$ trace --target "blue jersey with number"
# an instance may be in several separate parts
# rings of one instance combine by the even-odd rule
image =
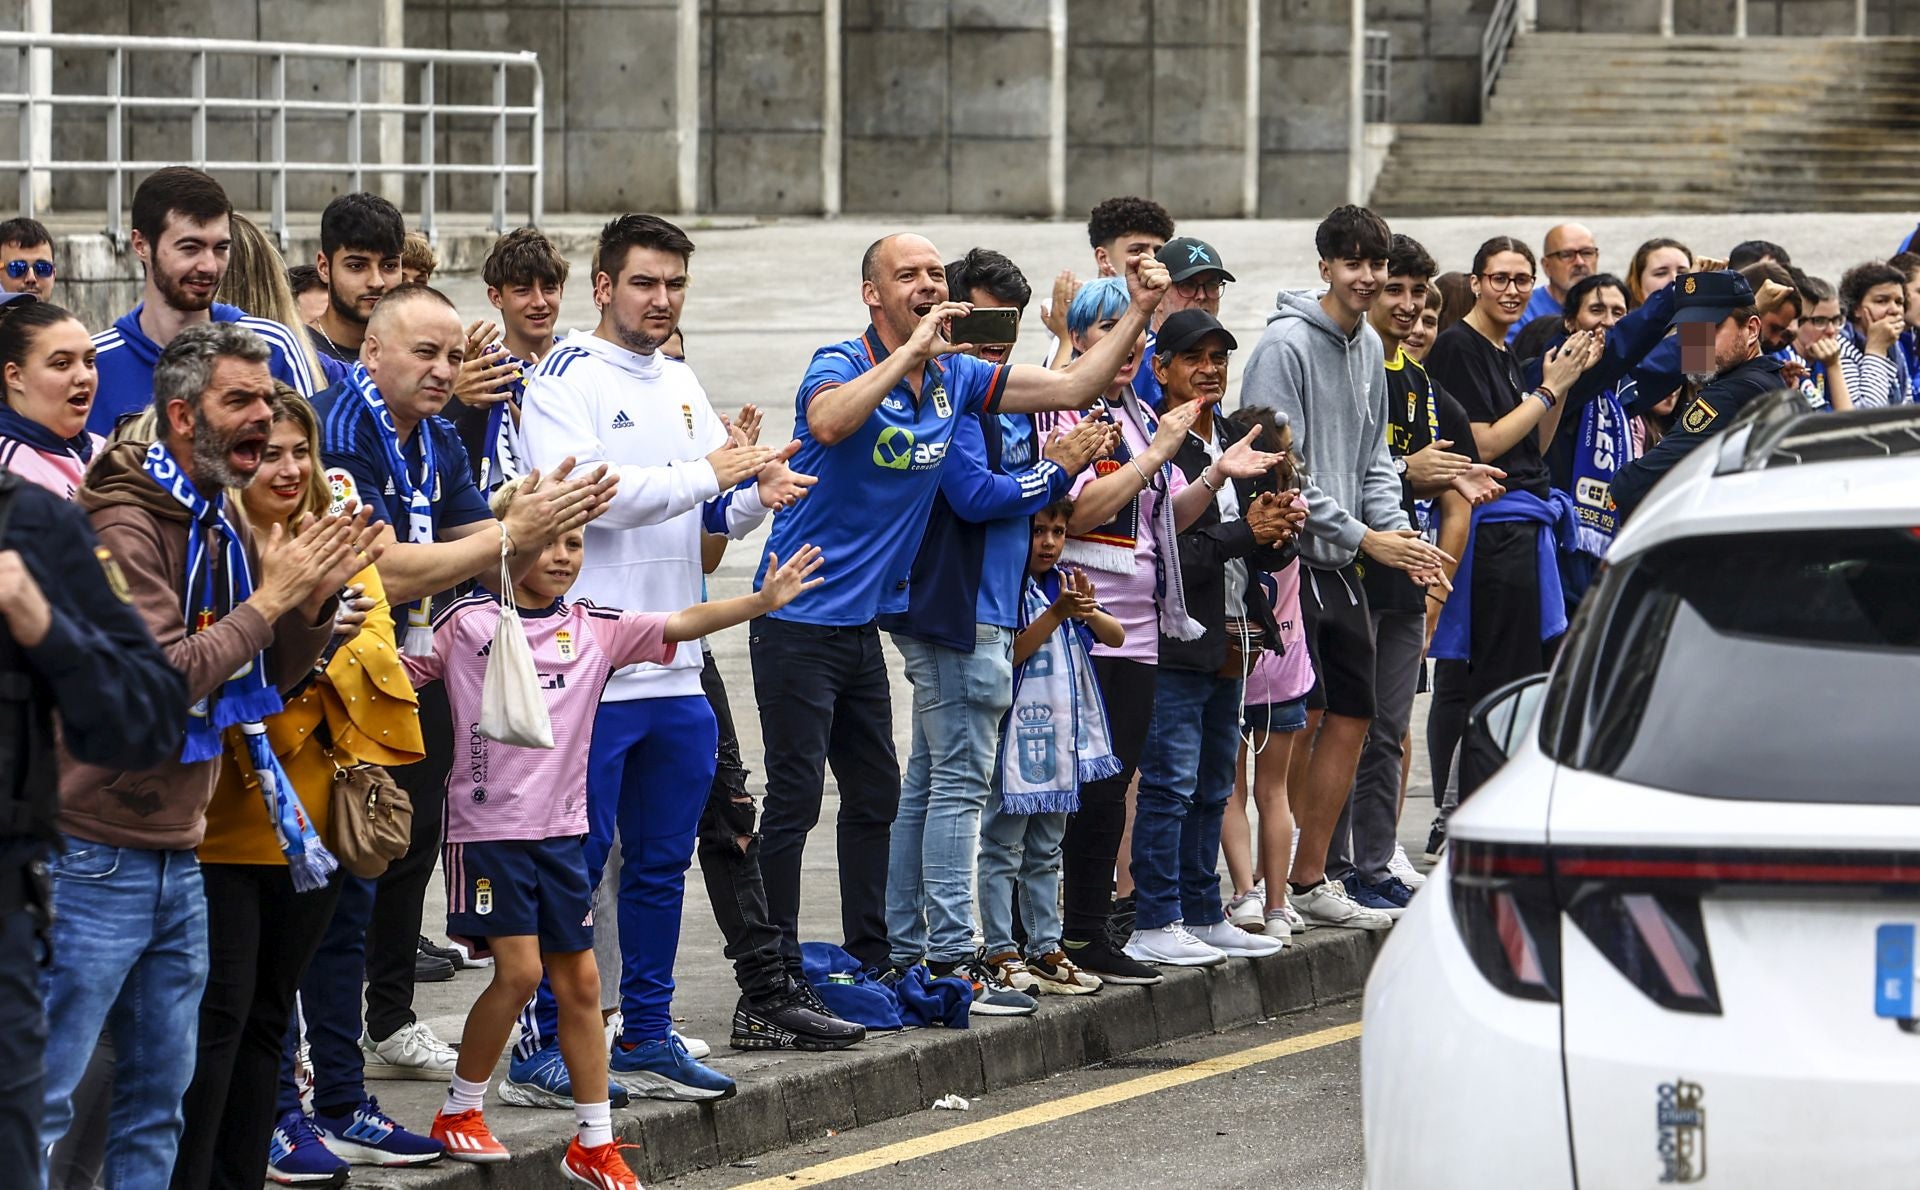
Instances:
[[[817,476],[818,484],[792,508],[775,513],[768,549],[784,560],[808,543],[822,549],[824,585],[803,594],[773,616],[795,622],[829,626],[855,626],[870,623],[878,613],[906,608],[908,579],[937,487],[938,472],[961,417],[973,412],[995,412],[1006,385],[1007,369],[969,356],[946,355],[925,365],[919,398],[903,378],[851,436],[830,446],[817,441],[808,430],[807,407],[818,395],[860,377],[886,359],[888,352],[871,325],[861,336],[817,350],[798,389],[794,436],[802,443],[790,465],[795,472]],[[765,577],[764,559],[755,586]]]

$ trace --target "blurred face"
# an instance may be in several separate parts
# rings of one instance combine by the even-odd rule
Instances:
[[[651,354],[661,346],[679,323],[690,279],[686,258],[675,253],[639,246],[630,246],[617,272],[602,272],[595,277],[595,298],[602,312],[601,328],[610,332],[613,340],[637,354]]]
[[[32,248],[24,248],[12,243],[0,244],[0,290],[30,293],[46,301],[57,274],[54,262],[52,246],[49,242]]]
[[[312,323],[318,320],[325,314],[329,304],[328,290],[323,287],[316,287],[297,295],[295,300],[299,315],[303,323]]]
[[[1014,303],[1003,300],[985,289],[975,288],[970,291],[967,299],[975,309],[996,308],[1017,309]],[[1011,353],[1013,344],[986,344],[976,346],[971,354],[996,365],[1005,364]]]
[[[1387,260],[1383,258],[1374,260],[1352,257],[1332,261],[1322,260],[1319,265],[1321,279],[1329,285],[1329,297],[1355,315],[1365,315],[1388,281]]]
[[[549,340],[553,335],[564,286],[553,281],[529,279],[510,283],[504,288],[489,287],[487,291],[490,302],[500,312],[508,335],[516,339],[540,343]]]
[[[1128,231],[1105,244],[1095,247],[1094,254],[1099,275],[1104,276],[1124,275],[1126,263],[1129,259],[1156,254],[1166,244],[1164,239],[1150,232],[1138,231]]]
[[[1067,519],[1060,515],[1043,512],[1035,515],[1032,519],[1028,573],[1039,574],[1050,569],[1058,563],[1067,537]]]
[[[1386,280],[1368,310],[1368,319],[1387,345],[1402,344],[1416,332],[1431,289],[1431,278],[1392,274]]]
[[[1797,346],[1803,352],[1814,344],[1838,331],[1842,323],[1838,298],[1829,298],[1816,304],[1802,317],[1797,338]]]
[[[441,412],[451,397],[453,385],[465,353],[465,334],[455,310],[424,297],[384,311],[371,323],[362,351],[362,362],[385,400],[386,405],[403,430]]]
[[[1791,302],[1782,302],[1759,317],[1759,345],[1762,353],[1773,353],[1783,349],[1796,341],[1799,330],[1799,307]]]
[[[1519,320],[1530,298],[1535,281],[1533,267],[1524,255],[1517,252],[1500,252],[1489,257],[1480,272],[1470,279],[1478,308],[1498,326],[1507,327]]]
[[[343,246],[331,256],[319,255],[315,263],[320,276],[327,283],[328,304],[333,313],[344,321],[363,325],[367,323],[375,306],[388,290],[401,284],[403,280],[399,255],[383,256],[375,249]]]
[[[1691,259],[1684,250],[1665,246],[1649,254],[1642,269],[1639,280],[1641,293],[1649,296],[1663,288],[1691,267]]]
[[[135,230],[131,239],[136,254],[145,266],[152,285],[166,305],[175,311],[192,313],[209,309],[229,263],[231,240],[229,218],[224,215],[200,224],[177,212],[170,212],[157,244],[147,244],[140,232]]]
[[[228,357],[215,360],[207,390],[202,394],[197,412],[186,400],[171,400],[165,408],[166,422],[177,456],[185,445],[190,475],[203,492],[219,487],[245,487],[259,468],[270,436],[274,385],[268,365]]]
[[[1905,294],[1903,286],[1890,282],[1872,287],[1862,298],[1853,312],[1854,322],[1863,330],[1872,323],[1880,321],[1903,310],[1905,305]]]
[[[1904,306],[1904,319],[1911,325],[1920,325],[1920,269],[1907,278],[1903,288]]]
[[[1540,264],[1554,293],[1564,295],[1573,284],[1595,272],[1599,258],[1599,252],[1591,232],[1582,225],[1568,224],[1554,228],[1548,235]]]
[[[74,318],[41,329],[29,342],[24,363],[4,366],[6,401],[15,411],[66,439],[82,433],[96,392],[97,380],[94,348],[84,326]]]
[[[289,417],[273,422],[260,464],[246,493],[247,508],[265,523],[291,521],[301,506],[310,484],[314,466],[307,435],[299,423]]]
[[[1223,399],[1227,384],[1230,354],[1224,338],[1214,332],[1178,354],[1156,355],[1154,359],[1155,373],[1162,383],[1167,407],[1194,401],[1216,403]]]
[[[571,530],[548,545],[531,571],[519,581],[518,586],[539,598],[533,602],[543,605],[562,597],[570,590],[580,570],[584,551],[584,537],[580,530]]]
[[[1204,310],[1217,317],[1224,288],[1228,284],[1222,272],[1210,270],[1173,284],[1157,310],[1161,318],[1184,309],[1195,308]]]
[[[1108,392],[1113,394],[1130,385],[1141,364],[1146,341],[1144,329],[1137,337],[1126,362],[1122,366]],[[1091,349],[1113,331],[1118,322],[1118,317],[1099,319],[1084,331],[1074,335],[1074,345],[1079,352],[1084,353]]]
[[[896,344],[909,338],[918,322],[935,305],[948,299],[948,288],[942,257],[931,243],[918,235],[902,234],[887,238],[875,255],[873,280],[862,280],[862,295],[877,328]]]
[[[1573,315],[1571,330],[1604,331],[1613,327],[1627,312],[1626,295],[1618,287],[1600,286],[1588,292]]]
[[[432,273],[432,268],[410,267],[403,264],[400,269],[401,282],[409,284],[418,283],[424,284],[430,280]]]
[[[1423,361],[1437,334],[1440,315],[1440,309],[1428,305],[1422,311],[1413,329],[1402,342],[1402,347],[1406,354],[1418,362]]]

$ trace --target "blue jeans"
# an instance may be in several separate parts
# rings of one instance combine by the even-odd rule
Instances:
[[[1062,844],[1069,816],[1063,812],[1022,815],[1004,813],[998,797],[993,797],[983,812],[978,865],[978,902],[987,955],[1015,951],[1012,915],[1017,901],[1027,940],[1026,955],[1037,958],[1062,949],[1062,924],[1059,900],[1062,864]]]
[[[895,634],[913,689],[912,745],[891,836],[886,895],[886,918],[892,961],[902,968],[922,959],[950,963],[972,955],[972,890],[974,862],[980,839],[980,816],[990,791],[1001,721],[1012,701],[1012,630],[979,623],[970,654]]]
[[[1217,867],[1223,813],[1234,784],[1243,682],[1199,672],[1162,668],[1157,672],[1154,711],[1141,761],[1132,847],[1132,873],[1136,888],[1136,929],[1148,931],[1182,919],[1190,926],[1210,925],[1224,919]]]
[[[200,868],[193,852],[124,849],[67,836],[64,852],[51,859],[54,919],[51,937],[52,960],[43,980],[48,1027],[42,1150],[60,1140],[72,1121],[71,1099],[103,1029],[111,1029],[117,1055],[105,1172],[107,1184],[118,1187],[165,1187],[170,1179],[183,1124],[183,1100],[194,1071],[200,1004],[209,971],[206,908]]]
[[[623,1043],[667,1039],[672,1029],[670,1010],[687,872],[695,853],[696,829],[716,772],[718,732],[716,716],[703,694],[603,702],[596,713],[588,761],[587,795],[589,830],[583,852],[590,889],[599,886],[616,834],[622,851],[616,916],[622,963],[620,994]],[[514,1052],[524,1058],[558,1041],[558,1007],[546,979],[521,1015],[522,1034]]]

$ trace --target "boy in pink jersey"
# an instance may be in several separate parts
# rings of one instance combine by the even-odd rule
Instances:
[[[671,614],[623,612],[563,599],[580,571],[584,539],[577,529],[554,541],[513,591],[551,718],[555,743],[552,750],[512,747],[478,733],[485,669],[502,606],[484,590],[451,603],[436,615],[433,656],[404,659],[416,685],[439,678],[446,683],[460,756],[449,779],[445,859],[450,932],[486,939],[495,959],[492,981],[471,1007],[447,1102],[433,1121],[432,1134],[456,1161],[501,1162],[511,1155],[484,1124],[483,1097],[517,1016],[540,982],[543,962],[558,1000],[560,1044],[574,1089],[608,1087],[597,972],[592,953],[591,887],[581,849],[587,830],[587,758],[600,695],[616,668],[638,663],[668,664],[679,641],[694,640],[777,609],[819,584],[820,550],[807,545],[785,564],[770,555],[766,582],[754,595],[700,604]],[[613,1146],[609,1102],[604,1091],[598,1102],[575,1102],[579,1131],[563,1165],[571,1180],[601,1188],[640,1186]],[[518,484],[503,487],[492,502],[502,516]]]

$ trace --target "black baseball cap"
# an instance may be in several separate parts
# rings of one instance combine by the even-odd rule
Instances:
[[[1210,335],[1217,334],[1223,336],[1229,350],[1237,350],[1237,341],[1214,316],[1202,309],[1190,308],[1175,313],[1168,317],[1156,336],[1155,351],[1158,355],[1178,354]]]
[[[1754,292],[1746,278],[1734,271],[1725,270],[1684,274],[1675,280],[1676,291],[1670,325],[1689,322],[1722,322],[1736,310],[1754,304]]]
[[[1179,283],[1205,272],[1219,272],[1228,283],[1237,280],[1225,267],[1218,253],[1210,244],[1193,237],[1178,237],[1167,242],[1157,253],[1157,259],[1169,269],[1171,283]]]

